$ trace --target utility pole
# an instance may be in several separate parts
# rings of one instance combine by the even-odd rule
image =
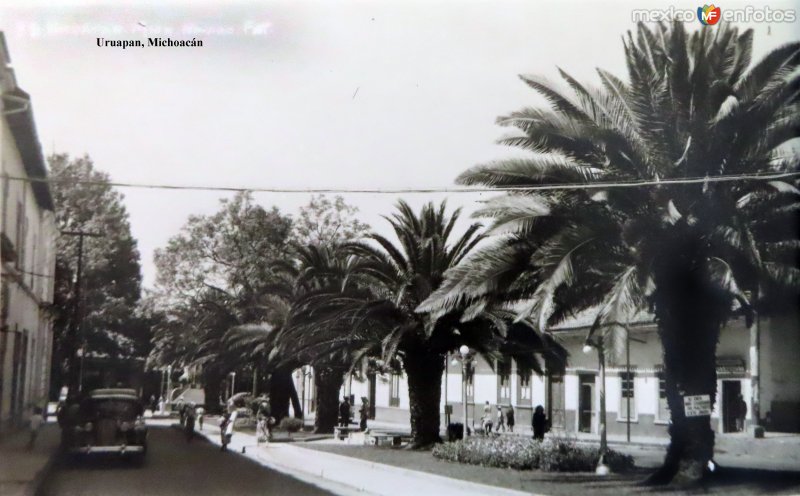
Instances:
[[[75,401],[79,392],[82,387],[79,366],[76,362],[78,349],[78,333],[82,339],[81,324],[82,315],[81,308],[82,302],[81,291],[84,237],[101,237],[101,234],[84,231],[61,231],[61,235],[78,236],[78,251],[77,270],[75,286],[75,298],[72,310],[73,313],[68,332],[67,346],[69,354],[68,371],[68,401]],[[84,349],[80,358],[82,362],[86,350]]]

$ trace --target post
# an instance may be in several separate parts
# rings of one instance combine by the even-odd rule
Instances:
[[[82,367],[82,355],[81,358],[81,365],[76,363],[78,349],[79,335],[82,339],[81,322],[82,318],[81,307],[82,303],[81,290],[83,258],[83,245],[84,237],[101,237],[101,234],[82,231],[61,231],[62,235],[78,236],[78,255],[75,288],[75,299],[72,310],[73,313],[68,333],[67,345],[69,354],[68,377],[68,403],[76,399],[81,387],[81,379],[82,371],[78,369]]]
[[[626,430],[627,442],[630,443],[631,439],[631,420],[630,416],[631,408],[630,410],[631,402],[631,391],[629,391],[626,398],[626,406],[627,410],[626,417]],[[626,328],[626,371],[628,380],[631,380],[630,359],[630,339],[629,330],[630,329]],[[633,389],[633,384],[631,381],[631,386]]]
[[[448,426],[450,423],[450,417],[447,412],[448,400],[448,376],[449,362],[448,364],[449,353],[445,353],[444,362],[445,367],[444,384],[444,404],[445,422]]]
[[[601,382],[600,401],[600,444],[601,464],[603,464],[604,456],[607,451],[607,440],[606,417],[606,405],[605,401],[606,395],[606,374],[605,365],[604,346],[601,340],[598,347]]]
[[[231,395],[232,397],[235,393],[235,382],[236,372],[232,372],[231,375]]]
[[[167,386],[165,398],[165,407],[169,406],[169,410],[171,411],[171,382],[172,366],[168,364],[167,369],[167,373],[166,384]]]
[[[759,315],[755,309],[754,312],[753,320],[749,330],[750,344],[750,362],[751,398],[751,409],[754,425],[761,425],[760,411],[760,328]],[[756,307],[759,294],[759,289],[757,286],[751,297],[751,306]]]
[[[463,436],[465,439],[467,432],[468,411],[467,398],[467,364],[466,357],[462,357],[462,390],[463,412],[464,423],[463,432]]]
[[[252,392],[252,395],[254,399],[257,395],[257,379],[258,369],[257,364],[254,363],[253,370]]]

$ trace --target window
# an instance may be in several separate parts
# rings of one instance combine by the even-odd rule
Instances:
[[[618,419],[629,419],[633,420],[636,418],[635,395],[635,377],[634,373],[620,372],[621,389]],[[630,407],[630,413],[628,410],[628,404]]]
[[[657,419],[658,421],[667,422],[669,419],[669,409],[667,401],[666,388],[666,380],[663,372],[659,372],[657,375],[658,381],[658,408]]]
[[[400,373],[393,373],[391,376],[389,406],[394,407],[398,407],[400,404],[400,389],[399,385],[400,379]]]
[[[510,386],[511,363],[498,361],[497,364],[498,397],[498,404],[508,403],[511,401]]]
[[[522,368],[518,368],[517,404],[522,405],[532,405],[532,393],[531,380],[532,374],[530,370],[525,370]]]

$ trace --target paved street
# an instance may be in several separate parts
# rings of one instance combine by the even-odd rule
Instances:
[[[294,495],[324,495],[330,493],[259,465],[233,452],[221,453],[218,448],[199,437],[191,443],[187,443],[178,430],[165,427],[150,427],[150,443],[146,463],[140,468],[121,460],[97,459],[74,462],[61,461],[43,485],[40,494],[45,495],[169,495],[247,495],[251,494]]]

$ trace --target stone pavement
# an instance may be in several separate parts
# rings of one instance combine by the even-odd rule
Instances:
[[[362,495],[405,496],[409,494],[458,494],[462,496],[523,496],[529,493],[464,481],[325,452],[302,448],[303,443],[256,443],[255,435],[236,431],[229,446],[232,456],[246,456],[266,466],[340,495]],[[215,444],[220,445],[219,429],[216,419],[206,422],[204,431],[200,433]]]
[[[60,433],[58,425],[54,423],[47,423],[42,428],[33,449],[28,450],[27,445],[30,436],[26,428],[11,434],[0,443],[0,493],[4,496],[30,496],[34,495],[54,460],[60,441]]]

